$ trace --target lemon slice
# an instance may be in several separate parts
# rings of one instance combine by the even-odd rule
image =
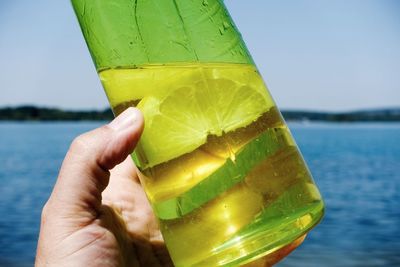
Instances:
[[[170,86],[180,82],[188,83],[194,78],[193,75],[196,75],[190,67],[186,66],[180,66],[170,65],[166,66],[160,65],[150,65],[145,67],[129,68],[120,68],[103,70],[99,73],[100,79],[105,89],[109,101],[112,107],[116,106],[127,101],[140,100],[147,96],[156,94],[157,96],[164,95],[170,91]]]
[[[145,152],[147,164],[141,167],[153,166],[171,159],[191,151],[205,143],[207,136],[207,126],[202,124],[203,118],[199,116],[199,112],[194,105],[186,104],[181,102],[179,106],[175,106],[180,102],[168,97],[163,102],[151,96],[145,98],[139,103],[138,108],[142,110],[145,120],[145,128],[140,141],[140,147]],[[169,110],[162,107],[171,106],[178,107],[178,110]],[[185,110],[190,107],[192,110]],[[174,116],[179,116],[178,118]]]
[[[270,108],[273,104],[259,75],[251,68],[242,66],[225,70],[221,67],[202,69],[197,67],[191,71],[197,75],[191,75],[191,81],[185,80],[185,85],[179,80],[179,76],[174,78],[176,87],[169,86],[168,93],[148,95],[139,102],[138,107],[143,112],[145,119],[145,128],[140,143],[140,147],[145,153],[147,162],[140,167],[144,168],[150,167],[170,160],[184,154],[192,151],[206,142],[208,135],[220,136],[224,133],[249,125]]]

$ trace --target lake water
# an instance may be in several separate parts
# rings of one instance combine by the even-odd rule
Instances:
[[[326,202],[326,214],[323,220],[308,236],[302,246],[277,266],[281,267],[386,266],[400,266],[400,124],[298,124],[289,124],[294,136],[310,168]],[[2,122],[0,126],[0,266],[32,266],[34,258],[40,220],[41,209],[49,195],[56,178],[59,167],[71,141],[76,135],[101,125],[97,122],[65,123],[14,123]]]

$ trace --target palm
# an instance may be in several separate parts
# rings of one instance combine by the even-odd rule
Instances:
[[[119,251],[119,255],[116,255],[116,263],[120,266],[173,266],[168,253],[166,249],[156,220],[143,190],[139,182],[137,175],[137,170],[129,156],[124,162],[118,165],[112,170],[109,184],[102,195],[102,209],[99,226],[103,227],[112,232],[116,239],[108,239],[107,247],[112,247]]]

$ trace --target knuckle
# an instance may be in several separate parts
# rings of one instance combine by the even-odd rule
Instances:
[[[112,131],[112,129],[106,125],[92,131],[84,133],[76,137],[72,142],[70,146],[70,150],[75,154],[79,154],[89,151],[87,150],[92,150],[101,143],[106,143],[105,140],[109,139],[111,135]],[[103,140],[100,143],[99,140]]]
[[[72,142],[69,150],[75,153],[79,154],[83,152],[87,149],[88,145],[88,141],[86,136],[84,135],[86,134],[82,134],[82,135],[77,136]]]
[[[50,205],[48,200],[44,205],[42,209],[41,216],[41,223],[43,224],[47,221],[49,217],[51,212],[50,211]]]

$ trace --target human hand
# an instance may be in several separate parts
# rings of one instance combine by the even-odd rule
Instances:
[[[143,128],[143,117],[137,109],[129,108],[109,124],[76,138],[72,144],[63,163],[54,189],[42,212],[42,220],[36,260],[36,266],[164,266],[173,266],[161,237],[156,220],[138,180],[135,166],[129,156],[138,141]]]
[[[75,139],[70,148],[63,163],[54,189],[42,212],[42,220],[35,265],[36,267],[49,266],[127,266],[132,267],[143,266],[150,267],[173,266],[172,262],[166,249],[159,230],[157,222],[138,179],[137,170],[129,156],[136,144],[143,129],[143,117],[137,109],[129,108],[109,124],[85,134]],[[302,242],[296,242],[247,266],[270,266],[288,254]]]

